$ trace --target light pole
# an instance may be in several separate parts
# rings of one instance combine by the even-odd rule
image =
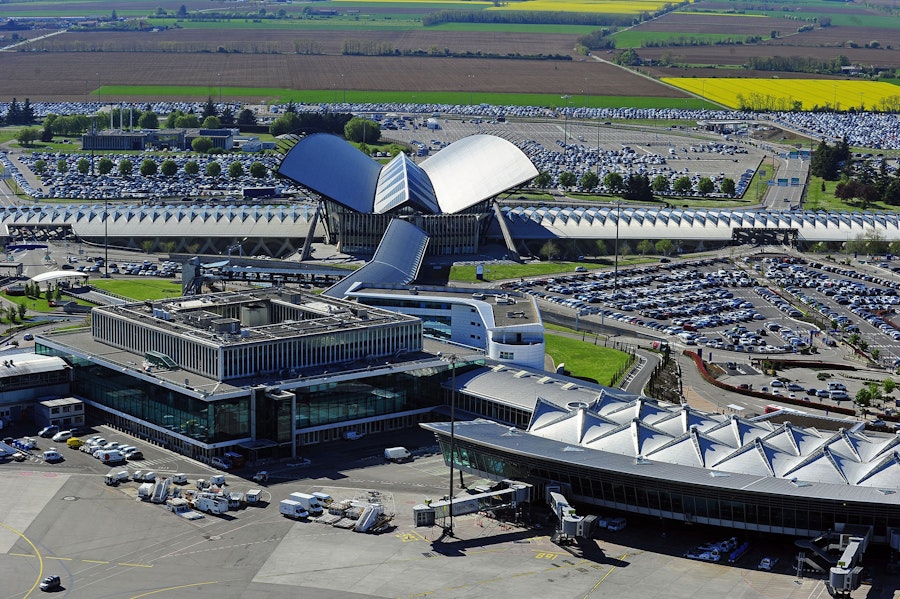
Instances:
[[[105,249],[104,264],[104,278],[109,278],[109,268],[108,245],[108,197],[104,197],[104,245]]]
[[[475,75],[470,73],[466,78],[470,80],[469,83],[469,106],[471,107],[473,103],[473,90]]]
[[[451,395],[450,428],[449,467],[449,494],[448,496],[449,524],[444,531],[447,536],[454,537],[453,524],[453,506],[454,484],[455,435],[455,415],[456,393],[457,393],[455,381],[456,377],[456,368],[458,360],[457,354],[451,354],[444,359],[451,363]]]
[[[615,251],[614,262],[614,291],[618,291],[618,269],[619,247],[619,231],[620,213],[621,201],[617,199],[616,204],[617,209],[616,218],[616,233],[614,251]]]
[[[565,100],[565,109],[564,132],[564,150],[567,154],[567,134],[568,116],[568,112],[569,100],[571,97],[568,93],[560,97]]]

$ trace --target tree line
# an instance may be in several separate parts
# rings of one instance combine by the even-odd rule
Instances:
[[[832,146],[823,139],[812,154],[810,162],[810,173],[827,181],[838,181],[835,190],[835,197],[847,203],[855,203],[865,210],[872,204],[880,201],[893,206],[900,206],[900,170],[891,174],[888,169],[886,159],[882,157],[875,163],[870,159],[852,161],[849,145],[846,138]]]

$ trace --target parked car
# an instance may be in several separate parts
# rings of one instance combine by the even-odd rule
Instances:
[[[216,468],[223,470],[229,470],[232,466],[232,462],[226,458],[216,457],[211,458],[211,465]]]
[[[779,561],[779,558],[768,557],[764,557],[760,562],[757,569],[771,572],[777,565]]]
[[[73,435],[69,429],[65,431],[61,431],[57,433],[52,436],[51,440],[55,442],[61,442],[66,441],[72,437]]]
[[[59,575],[52,575],[44,578],[40,583],[40,587],[39,587],[41,591],[51,591],[59,589],[61,586],[61,581]]]
[[[39,431],[38,436],[45,438],[49,438],[58,433],[60,428],[56,425],[48,425]]]

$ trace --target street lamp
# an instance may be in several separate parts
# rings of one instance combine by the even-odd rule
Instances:
[[[568,112],[569,100],[571,97],[568,93],[560,97],[565,100],[565,110],[564,133],[564,150],[567,154],[567,134],[568,116]]]
[[[451,354],[442,359],[451,363],[451,400],[450,423],[449,471],[449,496],[448,494],[449,525],[445,528],[444,533],[451,538],[454,537],[453,524],[453,510],[454,476],[455,442],[455,408],[457,391],[455,382],[458,359],[457,354]]]
[[[617,209],[616,216],[616,233],[614,251],[615,251],[614,262],[614,291],[618,291],[618,269],[619,247],[619,231],[620,213],[621,201],[617,199],[616,204]]]
[[[104,197],[104,245],[105,249],[104,266],[105,271],[104,278],[109,278],[109,263],[108,248],[109,250],[108,241],[108,197]]]

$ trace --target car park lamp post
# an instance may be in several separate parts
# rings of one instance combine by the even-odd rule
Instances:
[[[568,141],[567,143],[568,121],[568,113],[569,101],[572,95],[566,94],[560,97],[565,100],[565,109],[564,132],[564,151],[567,155],[567,149]]]
[[[614,250],[615,255],[614,258],[614,291],[618,291],[618,269],[619,247],[619,226],[620,216],[621,200],[616,200],[616,232]]]
[[[450,414],[450,433],[449,456],[449,492],[448,499],[449,525],[444,529],[444,533],[451,538],[454,537],[453,524],[453,505],[454,483],[455,421],[455,408],[457,391],[456,388],[456,369],[458,361],[458,357],[455,353],[442,358],[451,364],[451,391]]]

